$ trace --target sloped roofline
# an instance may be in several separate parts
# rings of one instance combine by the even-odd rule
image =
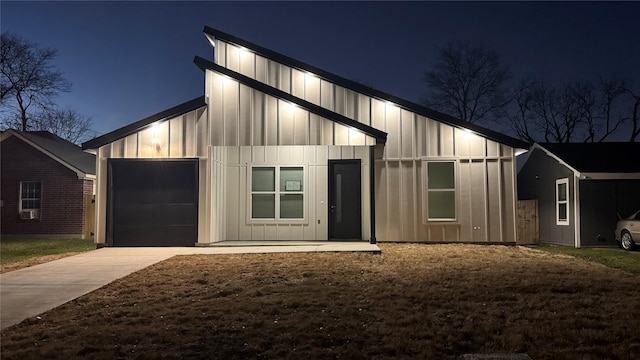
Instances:
[[[476,125],[468,123],[449,115],[434,110],[384,92],[364,85],[329,72],[250,42],[219,30],[206,26],[203,31],[211,43],[214,44],[213,39],[218,38],[226,42],[246,48],[264,57],[302,71],[306,72],[310,72],[319,77],[351,90],[385,101],[391,102],[405,109],[434,120],[454,127],[471,131],[481,136],[512,147],[519,149],[527,150],[531,144],[504,134]]]
[[[156,123],[182,115],[186,113],[207,106],[205,96],[201,96],[188,101],[133,123],[103,135],[90,140],[82,144],[82,149],[86,151],[89,150],[94,150],[107,144],[125,137],[149,127]]]
[[[578,170],[574,167],[569,164],[563,159],[551,151],[547,149],[539,143],[534,143],[531,148],[531,152],[536,149],[538,149],[542,151],[557,161],[568,169],[573,172],[575,177],[584,180],[619,180],[636,179],[640,179],[640,173],[621,173],[599,172],[582,172]],[[529,159],[527,158],[523,167]]]
[[[0,137],[0,142],[5,140],[12,136],[14,136],[31,146],[72,171],[75,172],[79,179],[88,179],[92,180],[96,178],[95,172],[92,174],[84,171],[78,168],[64,159],[58,156],[51,151],[44,147],[38,144],[22,134],[21,132],[11,129],[4,131]]]
[[[376,139],[376,143],[385,143],[387,138],[387,133],[329,110],[273,87],[241,74],[216,64],[203,58],[196,56],[193,61],[200,69],[213,71],[234,79],[243,84],[249,87],[274,97],[287,101],[307,110],[310,112],[334,122],[357,129],[367,135]]]

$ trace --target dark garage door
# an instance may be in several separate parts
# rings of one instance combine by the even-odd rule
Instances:
[[[110,246],[194,246],[197,241],[198,197],[198,159],[178,160],[121,159],[109,159],[108,166],[107,236]]]

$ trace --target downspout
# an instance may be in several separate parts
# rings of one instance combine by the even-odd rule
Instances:
[[[376,238],[375,223],[376,223],[375,218],[375,153],[374,146],[369,146],[369,186],[370,194],[369,192],[370,200],[370,227],[371,225],[370,234],[370,244],[376,244],[377,242]]]

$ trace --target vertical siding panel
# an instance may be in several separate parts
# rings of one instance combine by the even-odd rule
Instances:
[[[239,48],[233,45],[227,44],[226,49],[227,49],[226,60],[226,67],[233,71],[240,72],[239,55]]]
[[[468,161],[460,161],[458,171],[459,193],[457,212],[457,218],[461,226],[460,231],[461,241],[473,241],[472,228],[472,210],[471,205],[472,201],[471,180],[471,175],[470,162]]]
[[[515,192],[514,185],[514,175],[515,171],[514,166],[514,162],[510,161],[502,161],[502,169],[503,199],[502,210],[504,219],[503,224],[503,241],[508,242],[515,242],[515,200],[514,196]]]
[[[264,95],[254,89],[252,99],[252,130],[253,134],[252,145],[257,146],[264,145],[266,137],[265,128],[264,100]]]
[[[334,135],[335,145],[348,145],[349,143],[349,129],[345,126],[334,122],[333,126],[335,133]]]
[[[265,225],[261,224],[251,225],[251,239],[254,240],[262,241],[263,240],[267,240],[265,237]]]
[[[275,88],[278,88],[279,76],[279,70],[280,68],[278,63],[274,61],[270,60],[267,60],[267,84]]]
[[[317,210],[316,200],[319,189],[316,188],[316,181],[315,150],[313,147],[305,147],[304,152],[305,162],[309,164],[314,164],[307,167],[306,188],[305,193],[306,199],[304,199],[306,204],[305,210],[306,212],[305,216],[306,216],[309,225],[303,227],[303,231],[302,240],[315,240],[316,232],[317,222],[316,212]]]
[[[266,141],[265,145],[278,145],[278,129],[279,125],[278,112],[278,100],[270,96],[266,96],[265,110],[266,122],[265,120],[266,134]]]
[[[250,51],[241,49],[239,52],[239,61],[240,73],[251,78],[256,78],[255,69],[256,65],[255,54]]]
[[[274,240],[278,239],[278,232],[277,225],[271,224],[266,224],[268,225],[264,225],[264,232],[265,240]]]
[[[426,119],[428,120],[427,125],[427,156],[431,157],[435,157],[440,156],[440,123],[437,122],[430,119]]]
[[[305,151],[304,153],[305,146],[291,146],[289,147],[290,149],[289,160],[291,164],[303,164],[305,161]]]
[[[333,145],[335,144],[334,137],[334,125],[335,123],[326,119],[322,118],[321,125],[321,144],[324,145]]]
[[[291,90],[291,94],[299,98],[304,99],[305,97],[305,77],[304,73],[296,69],[292,69],[291,72],[292,81],[291,82],[292,87]]]
[[[467,157],[471,156],[470,145],[470,141],[471,134],[461,129],[456,128],[454,131],[454,135],[456,138],[455,142],[456,150],[456,155],[459,157]]]
[[[214,52],[215,50],[214,61],[215,63],[221,66],[226,67],[226,46],[227,46],[226,42],[224,42],[220,40],[216,40],[215,43],[215,47]]]
[[[331,83],[320,79],[320,106],[321,106],[334,112],[334,85]]]
[[[126,141],[125,157],[128,158],[134,158],[138,157],[138,153],[137,151],[138,147],[137,140],[137,133],[133,134],[126,137]]]
[[[294,106],[284,101],[278,100],[278,110],[279,122],[278,131],[279,145],[290,145],[294,144],[293,133],[294,123],[293,119],[295,110]]]
[[[316,149],[316,173],[315,177],[316,187],[316,201],[315,205],[316,209],[316,222],[317,226],[316,231],[316,238],[319,240],[328,240],[328,190],[328,146],[318,146]],[[320,222],[318,225],[318,219]]]
[[[289,130],[293,132],[293,144],[298,145],[305,145],[309,144],[309,112],[300,108],[296,107],[294,108],[293,117],[294,117],[293,122],[294,126],[291,130]]]
[[[400,162],[401,168],[401,197],[400,212],[402,228],[401,235],[401,241],[415,241],[414,224],[414,203],[415,199],[414,188],[413,162],[405,161]]]
[[[483,161],[472,161],[470,165],[471,174],[471,205],[472,217],[471,217],[473,229],[473,241],[478,241],[482,242],[487,240],[485,234],[486,201],[485,197],[486,191],[486,182],[485,165]]]
[[[400,200],[402,191],[400,177],[401,176],[399,162],[397,161],[389,161],[387,164],[387,189],[388,193],[387,200],[387,205],[389,209],[388,215],[388,224],[387,235],[389,240],[393,241],[397,241],[401,240],[400,225],[401,227],[401,205]]]
[[[259,55],[255,55],[256,68],[255,77],[256,80],[265,83],[267,83],[268,64],[267,59]]]
[[[386,241],[390,240],[387,230],[388,219],[387,188],[387,182],[386,161],[375,161],[375,197],[376,201],[375,205],[376,217],[376,236],[382,241]]]
[[[184,123],[182,115],[180,117],[170,120],[169,125],[170,126],[169,133],[170,139],[169,145],[169,156],[173,158],[177,158],[184,157],[183,150],[183,135],[184,137],[183,125]]]
[[[309,227],[308,225],[296,224],[294,225],[290,225],[289,227],[290,235],[290,240],[304,240],[304,227]]]
[[[501,236],[501,216],[502,218],[501,210],[502,206],[501,201],[501,176],[498,161],[487,161],[488,191],[488,207],[489,241],[496,242],[502,241]]]
[[[347,89],[345,89],[344,94],[344,107],[345,105],[344,111],[344,115],[349,118],[351,119],[355,119],[356,105],[356,97],[355,93],[351,90]]]
[[[357,101],[358,103],[356,120],[367,125],[371,125],[371,97],[360,94],[357,94]]]
[[[234,146],[238,145],[238,122],[239,108],[238,104],[239,100],[239,83],[235,81],[228,81],[224,86],[224,103],[223,107],[224,127],[224,145],[230,146]]]
[[[239,210],[237,214],[239,231],[239,240],[252,240],[252,226],[248,224],[246,220],[249,212],[249,200],[248,198],[250,190],[248,186],[248,166],[244,165],[251,162],[252,154],[251,147],[247,146],[240,147],[239,172],[239,177],[240,179],[238,193],[239,191],[238,204]]]
[[[342,154],[341,149],[339,146],[329,146],[328,149],[329,150],[328,153],[329,159],[341,159]]]
[[[346,116],[345,107],[345,88],[344,88],[340,86],[334,85],[335,93],[335,109],[334,111],[339,114],[344,115]]]
[[[316,105],[320,105],[320,79],[310,74],[305,74],[305,86],[304,99]]]
[[[441,151],[441,155],[451,157],[449,156],[454,156],[454,140],[455,140],[454,136],[453,127],[447,125],[441,124],[440,127],[441,136],[440,134]]]
[[[184,133],[185,155],[187,157],[192,157],[196,156],[195,146],[196,142],[196,125],[195,121],[197,116],[193,112],[188,114],[184,118]]]
[[[239,126],[238,133],[239,140],[238,145],[243,146],[251,145],[252,139],[252,129],[253,131],[252,122],[252,96],[253,90],[246,86],[242,85],[240,86],[239,103]]]
[[[400,138],[401,134],[400,123],[400,109],[394,105],[386,104],[385,118],[386,126],[386,132],[388,133],[387,142],[385,145],[385,159],[399,159],[400,155],[400,143],[402,139]]]
[[[283,65],[279,65],[279,73],[278,88],[283,91],[289,93],[291,92],[291,70],[292,69],[287,66]]]
[[[343,146],[338,148],[341,152],[340,158],[343,159],[353,159],[355,158],[354,147],[350,146]]]
[[[494,157],[499,156],[499,145],[497,142],[489,140],[487,140],[487,156],[489,156]]]
[[[486,153],[486,145],[485,138],[483,137],[478,136],[474,134],[468,134],[470,146],[470,154],[475,157],[484,157],[486,156],[485,151]]]
[[[254,146],[252,147],[251,156],[251,163],[265,163],[265,147],[263,146]]]
[[[309,113],[309,145],[321,145],[321,134],[322,134],[321,130],[322,118],[312,113]]]
[[[207,70],[207,74],[209,74],[208,81],[210,87],[209,92],[208,106],[211,125],[211,141],[213,146],[224,145],[223,118],[223,87],[225,82],[228,82],[232,80],[223,79],[222,76]]]
[[[415,116],[416,128],[415,126],[416,132],[415,136],[416,138],[416,145],[417,157],[422,157],[427,156],[427,146],[428,140],[427,142],[428,137],[426,132],[427,122],[426,118],[422,116],[417,115]]]
[[[240,167],[236,166],[227,166],[226,173],[227,171],[227,180],[225,192],[226,197],[226,240],[239,240],[239,222],[240,208],[239,204],[240,200]],[[237,152],[237,148],[228,148],[228,152]]]
[[[416,132],[414,128],[414,114],[411,112],[402,109],[401,114],[401,157],[406,159],[414,157],[414,150],[413,150],[415,146],[414,141]]]

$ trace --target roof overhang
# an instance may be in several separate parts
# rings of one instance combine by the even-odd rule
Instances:
[[[574,173],[574,176],[581,180],[627,180],[640,179],[640,173],[614,173],[592,172],[582,172],[570,165],[565,161],[554,153],[550,151],[541,145],[536,142],[531,148],[531,152],[535,149],[539,149]]]
[[[292,95],[283,91],[221,66],[203,58],[196,56],[193,61],[200,69],[213,71],[225,76],[233,79],[244,85],[279,99],[286,101],[317,115],[332,121],[358,130],[363,133],[376,139],[376,144],[382,144],[386,143],[387,133],[385,132],[349,118]]]
[[[454,117],[417,104],[381,91],[331,73],[279,53],[205,25],[203,31],[209,42],[214,46],[216,38],[231,44],[248,49],[264,57],[302,71],[312,73],[318,77],[341,86],[385,102],[390,102],[404,109],[437,121],[469,132],[476,135],[507,145],[515,149],[516,154],[527,152],[531,144],[526,142],[492,130],[463,121]]]
[[[14,136],[31,146],[72,171],[76,173],[78,179],[83,179],[94,180],[97,176],[94,174],[90,174],[86,173],[72,165],[63,159],[57,156],[29,139],[21,134],[20,132],[11,129],[3,132],[0,137],[0,142],[4,141],[11,136]]]
[[[152,126],[160,122],[171,119],[189,112],[207,106],[205,96],[201,96],[188,101],[153,115],[121,128],[90,140],[82,144],[82,149],[88,152],[94,153],[100,147]]]

